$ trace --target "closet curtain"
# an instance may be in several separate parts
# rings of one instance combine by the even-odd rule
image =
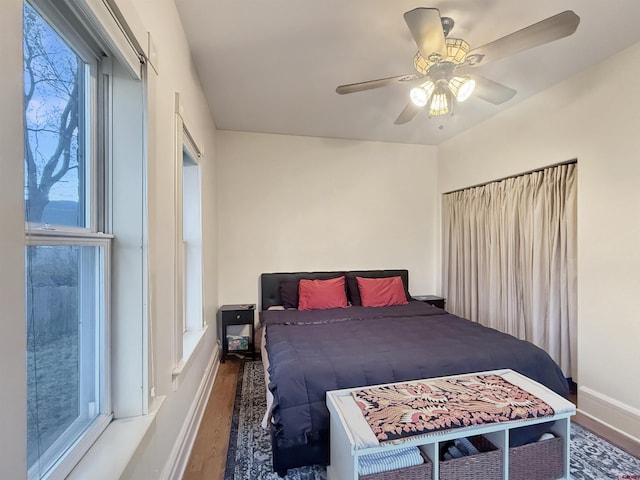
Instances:
[[[576,215],[577,163],[556,166],[539,171],[443,195],[443,292],[450,312],[531,342],[548,352],[561,368],[565,375],[577,381],[577,293],[576,246],[577,220]]]

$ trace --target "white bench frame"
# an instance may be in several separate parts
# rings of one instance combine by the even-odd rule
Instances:
[[[439,462],[438,455],[440,443],[468,436],[483,435],[503,452],[503,480],[509,480],[509,431],[515,428],[547,422],[556,422],[550,429],[556,436],[563,439],[564,459],[564,475],[557,480],[570,480],[569,470],[570,436],[570,417],[575,414],[575,406],[549,390],[549,392],[567,403],[567,410],[555,415],[527,420],[504,422],[459,428],[432,434],[427,437],[420,436],[401,443],[357,449],[347,421],[336,402],[336,397],[347,396],[363,387],[326,392],[326,401],[330,414],[330,464],[327,469],[327,480],[358,480],[358,464],[359,456],[413,446],[419,446],[432,462],[433,467],[432,478],[437,480],[439,476]],[[445,379],[473,375],[517,373],[507,369],[451,376],[439,378]]]

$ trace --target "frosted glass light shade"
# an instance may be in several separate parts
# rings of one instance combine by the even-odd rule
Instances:
[[[453,94],[459,102],[463,102],[470,97],[475,88],[475,80],[468,77],[452,77],[448,84],[449,88]]]
[[[447,93],[441,89],[432,95],[430,106],[429,109],[429,114],[433,116],[444,115],[449,113],[449,102],[447,97]]]
[[[419,107],[424,107],[427,103],[435,87],[432,81],[428,81],[418,87],[413,88],[410,92],[410,98],[413,104]]]

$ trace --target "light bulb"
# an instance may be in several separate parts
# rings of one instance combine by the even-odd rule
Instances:
[[[428,98],[425,90],[421,87],[416,87],[410,90],[410,96],[411,102],[415,105],[419,107],[424,107],[427,103]]]

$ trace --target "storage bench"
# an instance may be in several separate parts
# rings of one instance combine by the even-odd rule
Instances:
[[[405,479],[478,480],[569,480],[570,417],[575,414],[575,405],[538,383],[511,370],[500,370],[445,377],[439,379],[450,379],[475,375],[499,375],[509,382],[542,399],[553,408],[554,415],[522,420],[475,425],[408,437],[400,441],[379,443],[351,395],[362,388],[327,391],[326,401],[330,414],[330,464],[327,469],[327,480],[381,480],[390,478]],[[418,476],[410,476],[414,467],[364,476],[358,476],[358,463],[361,456],[379,452],[409,447],[418,446],[428,461],[418,467]],[[480,450],[480,454],[449,460],[440,460],[440,448],[447,442],[464,437],[476,437],[482,442],[489,442],[492,448]],[[550,423],[549,430],[555,438],[509,449],[509,434],[511,430],[540,423]],[[402,385],[420,382],[401,382]],[[423,475],[430,469],[428,477]]]

